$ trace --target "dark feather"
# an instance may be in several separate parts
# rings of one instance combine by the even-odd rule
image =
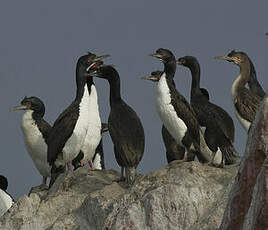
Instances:
[[[143,155],[145,142],[143,126],[135,111],[122,100],[112,106],[111,111],[109,117],[108,124],[109,132],[115,147],[116,155],[119,158],[120,157],[118,164],[121,166],[127,166],[136,167],[140,161]]]
[[[234,103],[236,109],[242,118],[250,122],[253,122],[255,118],[256,113],[259,105],[261,101],[261,98],[258,96],[254,94],[249,90],[246,88],[242,88],[237,92],[237,96]]]
[[[55,122],[53,126],[50,134],[48,140],[49,145],[48,146],[48,150],[47,159],[50,165],[56,160],[58,155],[62,152],[62,148],[63,150],[65,144],[72,134],[78,118],[79,114],[79,103],[75,100],[58,118]]]

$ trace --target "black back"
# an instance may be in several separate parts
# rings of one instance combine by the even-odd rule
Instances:
[[[114,67],[110,66],[103,66],[96,69],[98,77],[108,80],[110,87],[110,103],[111,109],[108,121],[108,129],[114,145],[115,155],[117,161],[120,166],[129,167],[137,167],[139,163],[142,158],[144,151],[145,140],[144,131],[142,124],[138,116],[134,110],[122,100],[120,90],[120,78],[118,73]]]

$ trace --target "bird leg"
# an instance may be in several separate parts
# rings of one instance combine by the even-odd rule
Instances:
[[[95,170],[94,164],[93,164],[92,160],[89,160],[88,162],[90,166],[91,169],[94,170]]]

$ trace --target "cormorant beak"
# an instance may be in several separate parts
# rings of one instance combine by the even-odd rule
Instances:
[[[106,58],[111,56],[108,54],[105,55],[99,56],[100,57],[95,57],[93,61],[95,62],[100,61],[101,61]]]
[[[177,65],[183,65],[183,62],[178,60],[176,61]]]
[[[218,59],[225,60],[230,62],[234,62],[234,58],[233,57],[225,56],[216,56],[213,58]]]
[[[163,56],[161,54],[155,53],[150,54],[148,55],[156,58],[157,58],[161,60],[163,59]]]
[[[20,110],[26,110],[30,108],[26,105],[20,105],[18,106],[13,107],[9,110],[13,111]]]
[[[147,76],[140,78],[143,80],[147,80],[156,81],[160,80],[155,76],[151,75],[152,76]]]

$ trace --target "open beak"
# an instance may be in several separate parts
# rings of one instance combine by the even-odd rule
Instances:
[[[225,60],[231,62],[235,61],[234,60],[232,57],[226,56],[216,56],[213,58],[218,59]]]
[[[28,109],[28,106],[26,105],[20,105],[18,106],[13,107],[9,110],[13,111],[20,110],[24,110]]]
[[[95,62],[100,61],[101,61],[106,58],[111,56],[108,54],[105,55],[99,56],[100,57],[95,57],[93,61]]]

